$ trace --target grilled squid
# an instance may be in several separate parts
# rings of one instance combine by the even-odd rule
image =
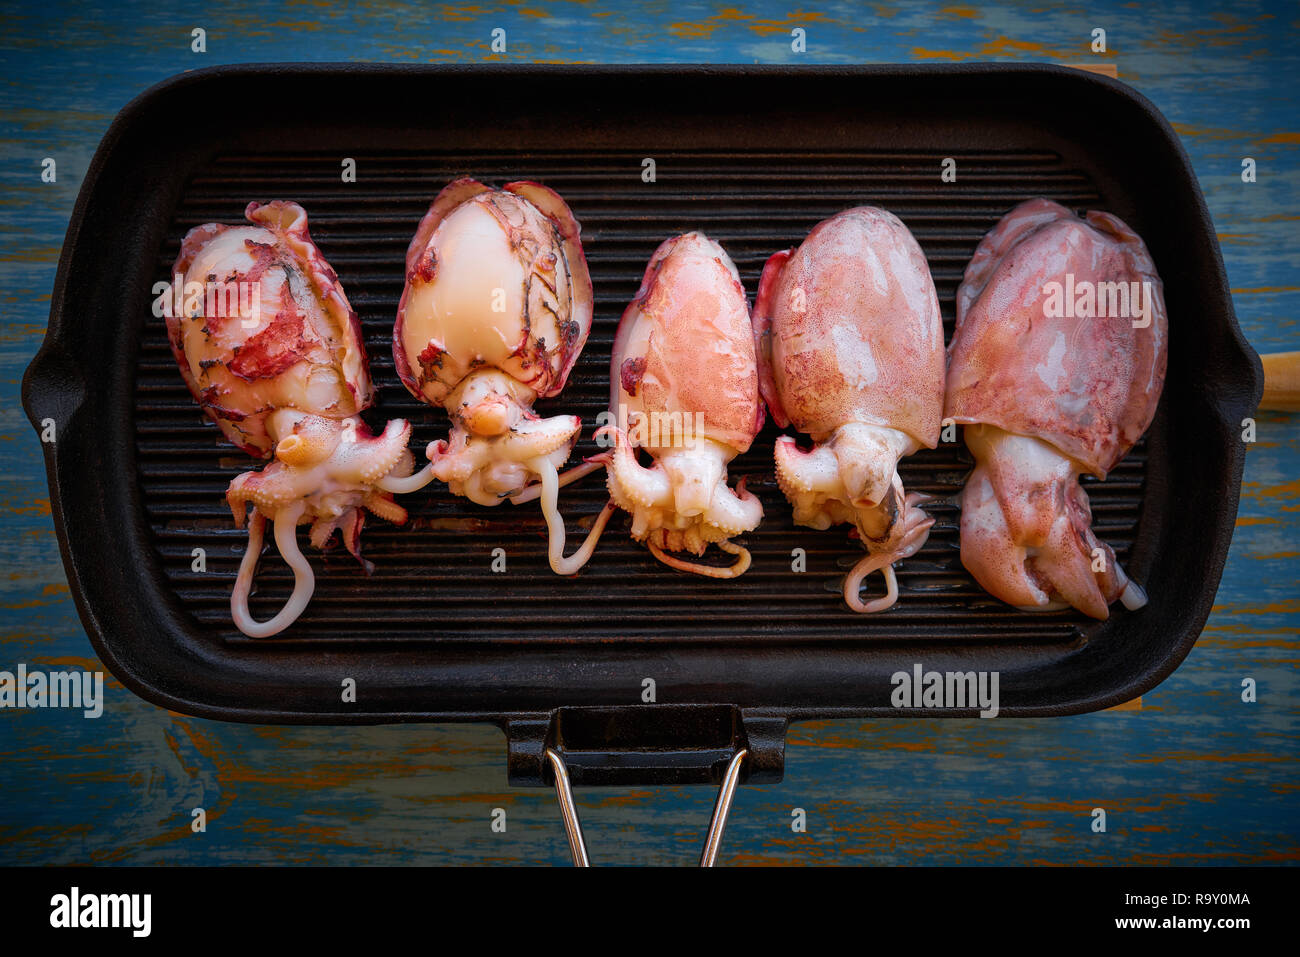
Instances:
[[[582,425],[578,416],[537,417],[532,408],[535,400],[559,394],[588,337],[593,313],[593,292],[576,221],[564,201],[553,191],[536,183],[516,182],[495,190],[469,178],[449,183],[434,200],[407,249],[405,284],[394,329],[393,349],[397,373],[412,395],[447,411],[453,425],[448,439],[431,442],[426,451],[428,466],[406,480],[385,482],[386,489],[409,492],[436,478],[479,505],[496,505],[511,496],[540,498],[549,533],[548,558],[556,573],[571,574],[584,562],[564,559],[565,529],[557,507],[558,471],[568,458]]]
[[[943,332],[936,292],[924,254],[905,225],[888,211],[859,206],[819,223],[798,248],[774,254],[764,268],[753,312],[763,398],[779,426],[792,425],[812,439],[811,449],[803,451],[792,436],[779,437],[774,448],[778,483],[792,506],[795,523],[822,530],[840,522],[852,524],[867,553],[844,580],[844,600],[856,612],[876,612],[892,606],[898,595],[892,563],[915,553],[924,544],[933,521],[919,506],[926,497],[905,491],[897,470],[899,460],[923,447],[935,448],[940,434],[944,376]],[[883,597],[864,602],[859,593],[863,579],[882,569],[887,589]]]
[[[1056,203],[1038,198],[1015,207],[979,244],[957,293],[957,327],[949,351],[945,414],[965,426],[965,440],[977,462],[961,494],[961,560],[983,588],[1001,600],[1028,611],[1072,606],[1096,619],[1105,620],[1115,599],[1134,610],[1146,604],[1145,592],[1123,572],[1110,547],[1092,532],[1090,502],[1078,479],[1084,472],[1102,479],[1133,447],[1154,418],[1165,375],[1167,326],[1162,284],[1143,241],[1115,215],[1090,210],[1082,219]]]
[[[227,499],[238,528],[249,519],[249,539],[230,602],[235,625],[248,636],[274,636],[302,615],[314,591],[314,575],[297,544],[296,526],[309,523],[311,544],[322,548],[338,529],[348,550],[370,571],[360,552],[360,535],[366,512],[400,525],[407,514],[380,485],[387,478],[408,475],[413,465],[407,449],[411,426],[401,419],[390,421],[380,436],[373,435],[359,416],[373,398],[359,323],[334,273],[309,235],[306,212],[297,204],[278,201],[246,207],[248,226],[202,225],[188,232],[174,267],[177,308],[165,310],[171,348],[191,393],[231,442],[255,457],[273,459],[262,471],[242,473],[228,486]],[[249,613],[248,598],[261,550],[267,520],[273,523],[277,547],[296,578],[287,604],[270,621],[256,622]]]
[[[664,241],[652,256],[638,292],[623,314],[615,338],[611,366],[611,420],[601,431],[615,441],[606,458],[606,480],[612,504],[630,513],[632,538],[645,543],[656,559],[673,568],[718,579],[741,575],[752,563],[748,550],[730,540],[759,526],[763,506],[741,481],[734,490],[728,486],[728,462],[748,449],[763,423],[748,305],[737,269],[722,247],[701,233],[692,232]],[[702,556],[711,543],[737,558],[724,568],[684,559],[673,553]],[[638,461],[638,448],[652,458],[648,468]]]

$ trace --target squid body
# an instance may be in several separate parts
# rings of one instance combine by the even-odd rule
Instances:
[[[359,323],[334,273],[309,235],[306,212],[297,204],[277,201],[246,207],[247,226],[208,224],[190,230],[172,271],[183,288],[176,293],[180,309],[167,310],[168,341],[192,395],[230,441],[252,455],[274,460],[260,472],[243,473],[232,482],[226,495],[237,525],[242,526],[251,507],[249,541],[232,595],[232,616],[237,627],[254,638],[278,634],[302,614],[314,590],[314,573],[296,544],[296,526],[310,523],[312,544],[322,548],[337,528],[349,550],[360,560],[359,539],[366,511],[400,525],[407,514],[379,484],[387,478],[410,473],[409,423],[391,420],[380,435],[373,435],[359,416],[373,398]],[[276,545],[295,574],[295,586],[287,605],[269,621],[255,622],[248,609],[248,598],[268,519],[273,522]]]
[[[850,523],[868,552],[844,581],[844,601],[857,612],[876,612],[892,606],[898,595],[892,563],[915,553],[924,544],[933,521],[919,506],[925,496],[905,492],[897,470],[899,460],[922,447],[936,447],[940,435],[944,376],[943,330],[936,292],[924,254],[906,226],[893,214],[873,206],[848,209],[817,225],[798,248],[773,254],[764,268],[753,314],[762,393],[778,426],[792,426],[812,439],[811,449],[803,451],[792,436],[780,436],[774,449],[777,478],[799,524],[823,530],[837,523]],[[859,595],[864,576],[883,569],[887,594],[865,603]]]
[[[657,559],[674,568],[716,578],[736,577],[750,567],[750,553],[730,539],[757,527],[762,517],[762,503],[740,483],[735,490],[728,486],[727,464],[749,448],[764,421],[747,299],[735,265],[720,245],[696,231],[665,240],[651,257],[638,293],[624,312],[615,337],[611,366],[611,417],[615,420],[602,431],[616,440],[612,451],[603,456],[611,502],[632,515],[632,537],[644,542]],[[738,558],[724,568],[687,560],[672,553],[702,556],[710,543]],[[638,448],[652,459],[647,467],[638,460]]]
[[[593,313],[593,292],[576,219],[554,191],[533,182],[516,182],[495,190],[469,178],[449,183],[434,200],[407,249],[405,285],[394,326],[393,349],[397,373],[412,395],[447,411],[452,425],[449,439],[432,442],[427,449],[428,466],[410,479],[385,483],[395,491],[411,491],[437,477],[453,492],[482,505],[497,505],[506,498],[540,497],[550,536],[548,548],[552,569],[565,575],[577,569],[563,557],[565,530],[556,506],[557,471],[566,461],[582,426],[576,415],[539,418],[532,409],[535,400],[559,394],[588,337]]]
[[[1165,377],[1167,326],[1162,284],[1143,241],[1116,216],[1093,210],[1081,218],[1057,204],[1040,198],[1022,204],[1007,214],[979,245],[958,290],[956,331],[949,349],[945,414],[962,425],[976,464],[961,495],[961,559],[983,588],[1011,605],[1032,611],[1070,606],[1103,621],[1117,598],[1132,610],[1145,604],[1146,596],[1117,563],[1111,548],[1094,537],[1088,496],[1077,480],[1084,472],[1102,478],[1124,457],[1152,422]]]

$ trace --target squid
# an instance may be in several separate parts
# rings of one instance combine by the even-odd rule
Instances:
[[[612,353],[610,421],[596,435],[613,441],[613,449],[603,457],[611,503],[632,515],[631,537],[644,543],[656,559],[672,568],[714,578],[734,578],[751,567],[750,552],[730,539],[756,528],[762,520],[762,504],[741,479],[734,490],[728,486],[728,463],[748,450],[766,418],[760,398],[748,303],[736,266],[721,246],[700,232],[690,232],[664,241],[650,258],[641,286],[619,322]],[[737,558],[728,566],[720,567],[677,557],[684,552],[701,558],[710,544]],[[638,462],[638,448],[654,460],[648,468]]]
[[[751,553],[731,539],[760,525],[763,507],[741,479],[734,490],[728,485],[727,464],[751,445],[766,418],[759,394],[748,303],[737,269],[722,247],[698,231],[665,240],[651,257],[639,289],[620,320],[612,349],[610,408],[596,434],[597,441],[612,448],[567,471],[561,479],[565,484],[602,467],[611,499],[594,524],[586,544],[592,546],[617,508],[630,513],[632,538],[645,544],[656,559],[674,569],[720,579],[735,578],[751,567]],[[676,552],[702,557],[711,543],[736,558],[726,567],[679,558]],[[643,451],[653,462],[646,467],[637,458]],[[583,563],[591,556],[589,547],[579,558]]]
[[[811,449],[802,450],[792,435],[780,436],[775,443],[775,467],[779,486],[791,504],[795,523],[821,530],[842,523],[851,524],[867,553],[844,579],[845,604],[858,613],[881,612],[894,604],[899,593],[892,563],[913,555],[925,543],[934,520],[920,507],[927,497],[904,489],[898,470],[899,460],[923,447],[935,448],[940,436],[944,390],[943,330],[937,296],[925,256],[907,227],[891,213],[875,207],[856,207],[817,224],[798,248],[773,254],[763,269],[753,315],[762,394],[777,425],[792,426],[812,439]],[[860,592],[864,578],[880,569],[887,585],[884,596],[863,602]]]
[[[412,471],[409,422],[395,418],[376,436],[359,417],[374,397],[359,323],[335,274],[310,236],[306,211],[293,202],[250,203],[244,213],[250,225],[205,224],[189,231],[173,268],[176,308],[164,309],[171,349],[191,394],[228,440],[252,456],[272,460],[262,471],[241,473],[230,485],[226,495],[237,528],[248,522],[249,538],[232,594],[231,609],[235,626],[252,638],[270,637],[293,623],[307,607],[315,587],[314,573],[297,544],[296,527],[309,523],[311,544],[321,549],[338,529],[346,546],[369,574],[373,567],[360,556],[360,535],[367,512],[398,525],[408,516],[382,484],[389,478],[400,478]],[[248,600],[268,521],[273,523],[275,543],[296,578],[290,599],[272,619],[258,623],[249,612]]]
[[[581,419],[573,414],[539,418],[532,404],[560,393],[589,335],[595,302],[577,221],[558,193],[533,182],[514,182],[496,190],[472,179],[459,179],[442,189],[421,221],[406,253],[406,279],[393,332],[393,352],[398,376],[414,397],[446,410],[452,423],[449,437],[427,445],[427,465],[411,477],[384,485],[395,491],[410,492],[437,478],[453,492],[481,505],[494,506],[509,498],[519,503],[538,496],[548,528],[548,561],[557,574],[572,574],[584,563],[609,516],[604,515],[577,556],[564,557],[565,527],[558,510],[559,468],[565,464],[581,430]]]
[[[982,587],[1000,600],[1027,611],[1073,607],[1095,619],[1106,620],[1116,599],[1133,611],[1147,603],[1144,590],[1124,573],[1110,548],[1092,533],[1089,497],[1078,482],[1083,473],[1103,479],[1140,438],[1153,420],[1167,369],[1167,324],[1162,283],[1142,239],[1115,215],[1091,210],[1082,217],[1047,199],[1035,199],[1014,208],[980,241],[957,293],[957,325],[949,351],[945,414],[961,425],[976,463],[961,493],[960,559]]]

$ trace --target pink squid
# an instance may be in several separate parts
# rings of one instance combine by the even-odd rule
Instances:
[[[737,269],[723,248],[700,232],[691,232],[664,241],[651,257],[640,288],[620,319],[612,351],[610,410],[596,436],[603,445],[612,439],[613,448],[564,473],[565,483],[604,466],[610,501],[595,522],[580,560],[584,563],[614,509],[621,508],[632,516],[631,535],[671,568],[715,578],[732,578],[744,573],[752,563],[748,550],[730,539],[759,526],[763,506],[740,480],[734,491],[728,484],[727,464],[750,447],[763,422],[748,304]],[[711,543],[737,558],[723,567],[678,558],[675,551],[702,557]],[[639,450],[653,459],[648,467],[637,460]]]
[[[813,448],[803,452],[792,436],[781,436],[774,447],[778,484],[794,508],[794,522],[818,529],[851,522],[867,553],[844,580],[844,601],[856,612],[877,612],[894,605],[898,592],[892,564],[915,553],[924,543],[934,522],[919,506],[926,497],[903,490],[897,462],[922,447],[936,447],[940,434],[944,377],[943,330],[936,292],[924,254],[906,226],[890,212],[874,207],[857,207],[817,224],[798,249],[775,253],[764,267],[754,311],[754,329],[759,357],[762,394],[778,426],[791,425],[810,436]],[[864,603],[860,595],[861,581],[874,570],[883,570],[887,594]]]
[[[469,178],[452,182],[437,195],[408,247],[405,284],[394,328],[393,349],[397,372],[412,395],[447,411],[452,423],[449,439],[432,442],[426,452],[429,465],[394,488],[410,492],[437,477],[453,492],[483,506],[540,497],[549,532],[548,559],[555,572],[568,575],[580,568],[590,547],[569,560],[564,557],[565,529],[557,508],[558,470],[566,461],[581,429],[581,418],[568,414],[542,419],[531,409],[535,400],[560,394],[590,332],[594,303],[592,286],[580,239],[580,226],[558,193],[536,183],[516,182],[495,190]]]
[[[1110,548],[1092,534],[1090,502],[1078,479],[1085,472],[1101,479],[1127,454],[1153,420],[1165,376],[1167,325],[1161,282],[1143,241],[1116,216],[1093,210],[1081,218],[1056,203],[1037,198],[1013,209],[981,241],[958,289],[956,330],[949,351],[945,414],[964,426],[966,442],[977,461],[961,495],[961,559],[983,588],[1007,603],[1030,611],[1070,606],[1103,621],[1116,598],[1133,610],[1147,602],[1143,590],[1126,576]]]
[[[249,226],[201,225],[187,233],[174,267],[176,307],[164,309],[172,350],[191,393],[230,441],[253,456],[274,459],[262,471],[241,473],[229,486],[227,497],[237,526],[242,527],[250,505],[249,539],[230,602],[235,625],[251,638],[275,635],[301,616],[314,590],[314,575],[297,544],[296,526],[310,523],[312,544],[319,548],[339,529],[346,546],[369,572],[358,546],[366,511],[399,525],[408,517],[383,486],[385,479],[401,477],[411,471],[408,422],[391,420],[379,436],[373,435],[358,415],[373,401],[360,325],[335,274],[309,235],[306,212],[295,203],[277,201],[265,204],[250,203],[245,212]],[[265,623],[253,620],[247,602],[269,518],[273,522],[276,545],[296,577],[291,597],[279,613]]]
[[[612,503],[632,515],[632,537],[645,543],[656,559],[671,567],[709,577],[730,578],[742,574],[751,564],[750,552],[730,539],[759,526],[763,506],[740,480],[734,492],[728,485],[727,466],[735,456],[747,451],[764,422],[747,300],[737,269],[722,247],[698,231],[665,240],[651,257],[638,292],[622,316],[615,336],[611,365],[611,422],[602,431],[616,440],[607,460],[606,480]],[[669,553],[685,551],[700,558],[711,543],[737,559],[724,568],[685,560]],[[643,449],[654,461],[648,468],[637,460],[637,449]]]

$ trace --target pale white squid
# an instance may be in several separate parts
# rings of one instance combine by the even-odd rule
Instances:
[[[967,268],[957,296],[957,326],[949,351],[945,414],[964,426],[965,440],[977,462],[961,495],[961,559],[983,588],[1001,600],[1028,611],[1073,606],[1093,618],[1105,620],[1115,599],[1134,610],[1146,604],[1145,592],[1121,569],[1110,547],[1092,534],[1089,498],[1077,480],[1084,472],[1102,478],[1128,453],[1154,418],[1166,371],[1167,323],[1162,284],[1143,241],[1115,215],[1091,210],[1082,219],[1054,202],[1038,198],[1015,207],[985,236]]]
[[[602,516],[583,550],[568,559],[564,557],[565,529],[557,508],[558,470],[565,463],[581,429],[580,418],[568,414],[541,419],[531,409],[535,400],[559,394],[588,337],[593,313],[593,293],[576,219],[556,192],[536,183],[516,182],[494,190],[470,178],[449,183],[436,197],[411,242],[406,256],[406,281],[394,328],[393,349],[397,373],[412,395],[447,411],[453,425],[448,439],[431,442],[426,451],[429,464],[413,477],[382,483],[389,491],[410,492],[436,478],[479,505],[496,505],[512,495],[518,503],[539,496],[549,532],[548,557],[553,571],[570,575],[582,566],[609,514]]]
[[[301,616],[314,591],[314,574],[297,545],[296,526],[310,523],[312,544],[321,548],[338,528],[348,549],[370,570],[360,555],[359,538],[366,512],[401,525],[407,514],[380,485],[385,478],[408,475],[413,465],[407,449],[411,426],[401,419],[390,421],[380,436],[373,436],[358,414],[372,403],[372,390],[359,324],[334,273],[309,235],[306,212],[297,204],[277,201],[266,204],[250,203],[245,214],[252,226],[202,225],[188,232],[173,270],[176,294],[165,303],[170,345],[184,378],[196,400],[232,442],[254,456],[274,459],[260,472],[246,472],[233,480],[226,495],[237,525],[243,526],[250,504],[249,539],[231,598],[232,618],[239,629],[253,638],[275,635]],[[276,546],[296,577],[292,595],[281,611],[265,623],[253,620],[247,604],[268,520],[273,521]]]
[[[794,522],[818,529],[850,522],[868,553],[845,578],[843,595],[850,609],[876,613],[893,605],[898,593],[892,563],[915,553],[924,543],[934,522],[919,506],[925,496],[906,493],[897,470],[899,460],[923,447],[936,447],[940,435],[944,376],[943,330],[936,292],[925,257],[907,227],[891,213],[875,207],[857,207],[819,223],[798,248],[773,254],[763,272],[753,314],[762,392],[775,421],[811,436],[812,448],[803,452],[790,435],[778,438],[774,451],[778,482],[794,509]],[[864,603],[860,595],[862,579],[877,569],[884,571],[886,595]]]

